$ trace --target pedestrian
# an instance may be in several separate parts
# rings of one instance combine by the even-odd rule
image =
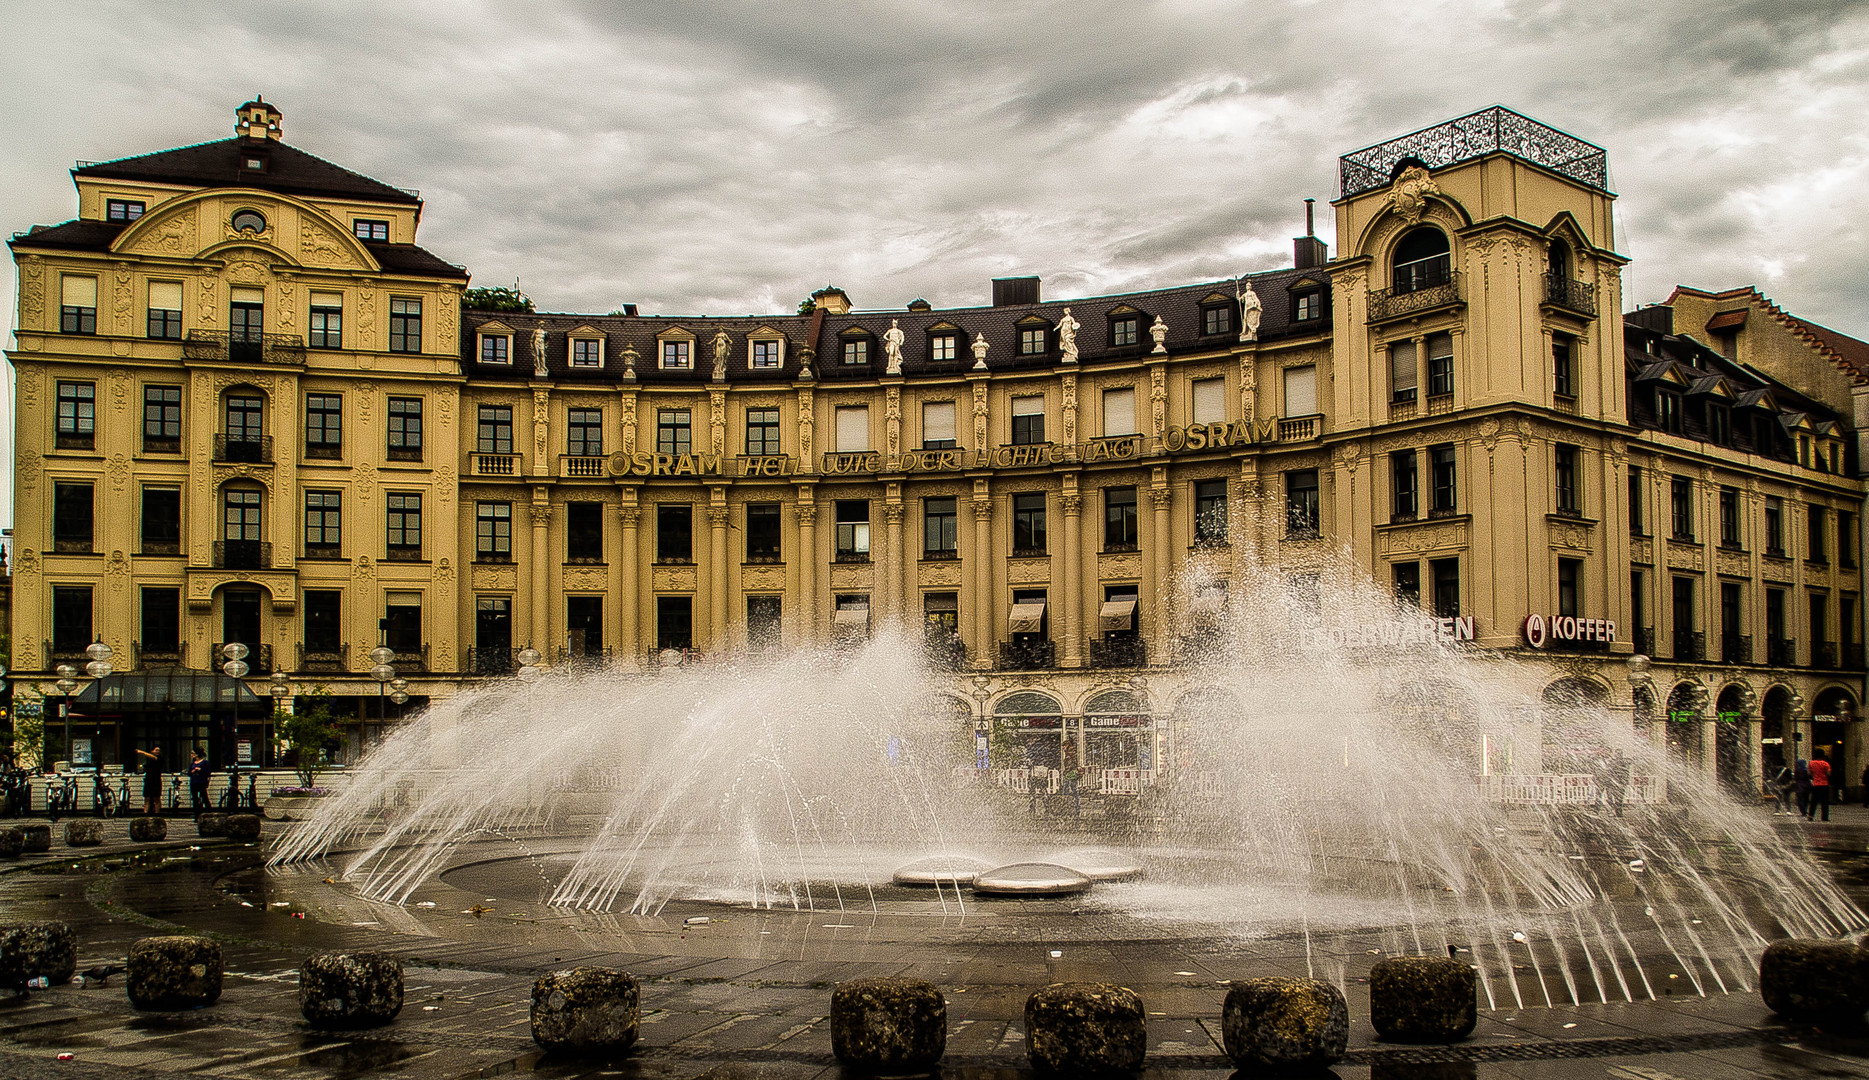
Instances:
[[[211,768],[202,747],[198,746],[194,749],[192,759],[188,769],[191,803],[191,810],[198,816],[200,812],[212,809],[208,793],[211,776]]]
[[[1796,808],[1799,815],[1807,815],[1809,806],[1811,787],[1809,765],[1809,760],[1797,757],[1794,768],[1794,778],[1796,797]]]
[[[150,750],[136,749],[136,754],[148,760],[143,769],[143,783],[144,813],[149,816],[158,813],[161,797],[160,744],[152,745]]]
[[[1779,770],[1767,783],[1767,789],[1776,799],[1777,807],[1772,816],[1791,816],[1794,812],[1792,808],[1792,796],[1795,786],[1792,766],[1781,766]]]
[[[1815,751],[1809,763],[1810,785],[1809,806],[1805,815],[1808,820],[1817,821],[1817,811],[1821,806],[1823,822],[1829,822],[1831,798],[1830,774],[1832,769],[1822,749]]]

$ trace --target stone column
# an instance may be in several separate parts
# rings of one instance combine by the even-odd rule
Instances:
[[[614,602],[618,615],[617,642],[626,670],[633,670],[643,660],[639,634],[642,617],[643,601],[638,583],[639,571],[639,529],[641,509],[631,501],[620,506],[618,512],[620,525],[621,547],[618,563],[611,571]]]
[[[553,508],[547,500],[547,489],[539,488],[534,490],[534,500],[529,506],[532,523],[532,538],[530,552],[531,569],[530,620],[532,646],[546,655],[548,664],[553,655],[555,642],[551,633],[551,613],[549,605],[550,585],[550,546],[549,530]]]
[[[1154,639],[1151,648],[1154,655],[1165,657],[1171,652],[1167,634],[1170,628],[1171,587],[1174,571],[1171,531],[1172,488],[1167,485],[1165,478],[1166,470],[1159,468],[1155,470],[1154,484],[1149,491],[1154,510],[1154,536],[1151,546],[1155,552],[1152,587],[1155,594],[1154,607]]]
[[[798,572],[799,590],[797,620],[797,643],[804,647],[811,647],[817,643],[817,614],[821,607],[817,593],[816,568],[818,555],[815,537],[815,525],[817,513],[814,488],[801,485],[794,510],[798,524]]]
[[[1080,572],[1081,554],[1081,523],[1082,495],[1072,492],[1061,496],[1060,504],[1064,517],[1064,556],[1062,601],[1065,640],[1064,667],[1080,667],[1083,662],[1084,638],[1082,614],[1083,583]]]
[[[707,509],[710,532],[709,588],[711,600],[710,652],[716,655],[732,648],[728,610],[730,575],[728,551],[728,532],[729,512],[725,502],[725,488],[713,488],[712,503]]]
[[[887,552],[883,567],[878,570],[883,576],[884,605],[883,616],[893,621],[904,621],[906,615],[903,602],[903,566],[907,560],[904,545],[904,530],[905,506],[898,500],[885,502],[883,510],[887,529]]]
[[[975,570],[974,607],[975,638],[973,664],[975,668],[990,669],[996,665],[996,637],[994,628],[993,573],[992,534],[991,525],[992,507],[990,494],[984,488],[976,487],[972,503],[975,520],[974,539],[972,555]]]

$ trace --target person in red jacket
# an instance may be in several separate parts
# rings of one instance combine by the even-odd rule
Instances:
[[[1819,805],[1822,809],[1822,820],[1828,823],[1831,799],[1831,788],[1830,783],[1831,767],[1823,750],[1816,750],[1809,764],[1811,779],[1811,796],[1806,816],[1808,820],[1815,820]]]

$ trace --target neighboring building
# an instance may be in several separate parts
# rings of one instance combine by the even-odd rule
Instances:
[[[1760,741],[1798,718],[1791,701],[1859,699],[1861,594],[1855,535],[1862,495],[1847,394],[1727,362],[1646,308],[1625,333],[1604,151],[1498,108],[1345,156],[1334,261],[1306,234],[1288,270],[1119,296],[1045,302],[1036,277],[996,280],[990,307],[855,312],[843,292],[822,290],[810,315],[716,318],[458,312],[465,273],[413,246],[420,201],[279,143],[276,111],[243,105],[240,139],[76,169],[81,219],[13,239],[20,268],[17,673],[43,690],[53,668],[101,634],[130,668],[207,667],[217,642],[244,640],[297,688],[322,683],[372,719],[369,649],[385,643],[418,702],[512,669],[515,650],[534,645],[554,664],[609,663],[637,669],[859,637],[887,619],[922,625],[935,661],[956,672],[955,715],[1003,725],[1016,763],[1148,769],[1175,758],[1172,720],[1226,704],[1181,661],[1228,608],[1227,584],[1251,558],[1303,575],[1326,573],[1340,553],[1486,645],[1549,661],[1552,700],[1631,701],[1624,663],[1637,641],[1656,658],[1653,735],[1736,780],[1756,773]]]

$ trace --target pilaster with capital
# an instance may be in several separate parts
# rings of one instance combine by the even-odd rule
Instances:
[[[995,630],[996,605],[993,585],[992,500],[986,481],[976,481],[971,505],[974,516],[974,537],[972,557],[975,573],[973,604],[975,640],[971,665],[976,668],[990,668],[994,666],[997,637]]]
[[[531,641],[533,646],[550,656],[556,643],[551,631],[550,579],[549,530],[553,508],[548,501],[549,489],[537,488],[528,507],[532,524],[530,549],[527,554],[531,566],[530,611]]]
[[[797,555],[799,578],[799,598],[796,607],[796,640],[803,648],[815,645],[818,639],[818,613],[822,606],[817,591],[816,573],[819,557],[815,528],[818,514],[815,499],[815,488],[802,484],[798,489],[794,512],[798,526]]]
[[[891,498],[882,505],[887,537],[887,545],[882,572],[885,593],[883,615],[889,618],[903,618],[907,613],[904,609],[905,586],[904,581],[904,566],[909,562],[905,548],[903,527],[907,510],[900,500],[900,486],[892,484]]]
[[[617,510],[620,539],[619,556],[612,570],[612,579],[616,586],[611,602],[617,609],[619,649],[629,665],[636,663],[640,649],[640,628],[645,617],[646,598],[642,597],[638,586],[640,553],[639,532],[642,511],[635,501],[635,489],[625,488],[623,492],[625,500]]]
[[[1064,626],[1064,667],[1080,667],[1083,660],[1084,635],[1082,613],[1084,584],[1081,577],[1082,551],[1082,496],[1075,489],[1076,476],[1068,476],[1065,483],[1070,486],[1058,500],[1064,519],[1064,553],[1063,584],[1061,600]]]
[[[710,564],[708,568],[711,623],[709,630],[712,651],[717,653],[733,648],[728,610],[731,568],[728,552],[728,529],[730,517],[724,487],[711,488],[711,503],[706,510],[710,533]]]

